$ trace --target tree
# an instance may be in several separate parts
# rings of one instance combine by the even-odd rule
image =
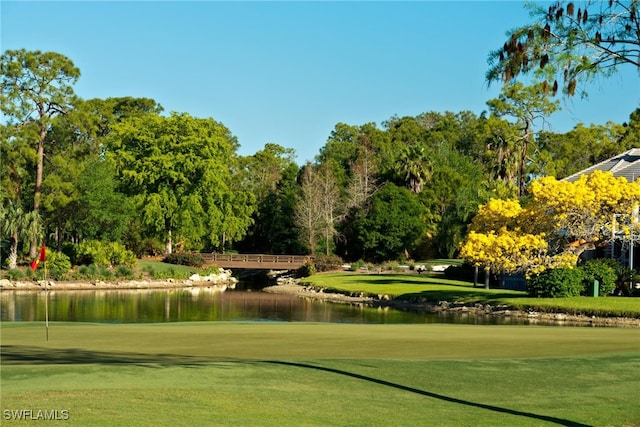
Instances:
[[[511,272],[540,273],[543,269],[574,266],[583,249],[595,248],[595,242],[606,240],[620,228],[627,235],[638,232],[638,223],[634,217],[640,198],[640,182],[629,182],[623,178],[616,178],[609,172],[596,171],[591,174],[580,176],[575,182],[559,181],[552,177],[539,178],[530,184],[530,195],[524,207],[519,201],[493,199],[480,208],[470,227],[470,232],[462,246],[461,256],[476,265],[481,265],[499,272]],[[628,224],[622,228],[616,224]]]
[[[168,118],[152,114],[128,117],[115,125],[108,137],[107,155],[114,159],[123,190],[132,197],[145,225],[153,232],[161,234],[166,244],[166,253],[172,253],[174,240],[187,249],[200,249],[206,246],[219,246],[244,234],[251,222],[251,214],[255,205],[253,196],[247,191],[234,186],[233,179],[234,170],[238,167],[236,155],[237,143],[227,128],[212,119],[198,119],[185,114],[172,113]]]
[[[573,129],[563,134],[547,132],[541,132],[537,140],[538,152],[532,166],[532,174],[539,176],[553,176],[560,179],[601,162],[636,146],[631,131],[633,125],[626,126],[609,122],[603,125],[595,125],[585,126],[581,124],[576,125]]]
[[[295,153],[293,149],[288,149],[274,143],[266,143],[264,148],[253,155],[243,158],[243,171],[242,186],[251,190],[256,199],[256,209],[252,216],[254,221],[243,240],[236,245],[240,251],[254,253],[300,253],[301,249],[298,240],[298,232],[294,218],[294,208],[297,192],[299,188],[297,181],[298,167],[294,161]]]
[[[71,221],[73,228],[79,237],[84,239],[115,242],[121,242],[126,232],[133,213],[132,200],[128,198],[117,189],[115,162],[109,158],[97,158],[87,164],[79,175],[77,183],[79,196],[77,202],[73,204],[75,211]]]
[[[9,199],[5,199],[3,204],[0,208],[0,231],[3,238],[8,238],[10,244],[10,248],[8,260],[8,269],[16,268],[17,264],[18,250],[18,246],[21,241],[28,241],[38,238],[41,234],[41,219],[36,211],[25,212],[21,205]]]
[[[561,85],[564,93],[570,96],[574,94],[579,84],[593,79],[598,76],[608,76],[614,73],[621,64],[636,67],[640,72],[640,0],[612,0],[599,2],[562,0],[552,3],[548,8],[533,2],[527,5],[536,21],[507,32],[508,39],[501,48],[492,51],[489,55],[489,69],[485,75],[488,82],[500,81],[507,83],[522,76],[531,75],[543,85],[544,91],[555,94]]]
[[[322,201],[322,195],[318,183],[319,179],[313,164],[307,163],[302,169],[300,186],[301,188],[296,205],[295,214],[295,221],[303,237],[304,242],[311,254],[316,254],[317,241],[318,237],[321,233],[321,222],[323,218],[321,207]]]
[[[417,196],[404,188],[388,183],[371,197],[367,206],[352,213],[353,217],[350,225],[349,246],[348,254],[351,259],[357,259],[361,258],[378,262],[389,260],[398,259],[407,251],[412,252],[417,242],[424,235],[425,227],[422,219],[423,209],[418,200]]]
[[[581,175],[575,182],[559,181],[552,177],[540,178],[531,184],[532,201],[529,216],[537,221],[528,221],[540,230],[546,231],[549,237],[557,240],[560,245],[581,240],[594,242],[608,239],[611,235],[615,222],[632,223],[631,217],[640,200],[640,185],[639,181],[629,182],[624,178],[615,178],[611,172],[595,171],[589,175]]]
[[[45,143],[47,133],[53,117],[67,112],[75,100],[73,86],[79,77],[80,72],[68,58],[58,53],[52,52],[29,51],[22,50],[7,50],[0,57],[0,69],[2,77],[0,83],[0,108],[3,114],[16,126],[34,125],[37,129],[37,161],[34,198],[34,211],[39,212],[43,178]],[[30,255],[35,257],[37,242],[31,242]]]
[[[490,100],[487,103],[492,113],[500,117],[509,116],[517,119],[517,125],[521,132],[520,136],[514,142],[514,152],[517,174],[517,181],[520,197],[524,195],[526,184],[526,172],[528,164],[528,149],[534,141],[534,123],[553,113],[558,108],[557,101],[550,101],[542,95],[540,85],[528,86],[526,87],[520,83],[516,82],[504,86],[498,98]]]

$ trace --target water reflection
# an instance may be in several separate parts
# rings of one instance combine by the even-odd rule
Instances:
[[[45,302],[48,294],[49,321],[128,323],[172,322],[185,321],[291,321],[349,323],[454,323],[477,324],[530,324],[529,320],[516,318],[511,319],[491,316],[476,316],[467,314],[407,312],[387,307],[370,307],[363,305],[340,304],[286,295],[261,292],[233,291],[221,292],[215,288],[197,287],[199,288],[156,290],[101,290],[32,292],[26,291],[0,291],[0,321],[43,321],[45,317]]]

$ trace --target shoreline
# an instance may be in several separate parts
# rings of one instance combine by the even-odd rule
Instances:
[[[302,298],[309,298],[336,303],[364,305],[371,307],[384,307],[407,311],[430,313],[441,313],[462,314],[481,317],[496,317],[525,319],[533,323],[537,321],[562,325],[572,324],[586,326],[599,326],[640,328],[640,318],[608,317],[601,317],[560,313],[515,310],[505,306],[492,306],[488,304],[476,304],[472,306],[445,301],[435,302],[416,302],[393,299],[385,295],[379,298],[363,295],[351,295],[335,292],[329,292],[298,284],[295,279],[280,280],[278,284],[262,288],[263,292],[296,296]],[[32,292],[45,290],[58,291],[97,290],[138,290],[196,288],[215,288],[221,292],[235,288],[236,281],[228,278],[206,277],[198,277],[197,280],[187,279],[182,280],[170,279],[148,279],[113,281],[106,282],[101,280],[89,281],[67,281],[63,282],[43,281],[20,281],[12,282],[6,279],[0,279],[0,291],[27,291]]]
[[[488,304],[477,304],[471,306],[443,301],[437,303],[431,302],[423,302],[419,303],[388,298],[375,298],[363,295],[355,296],[338,293],[328,293],[295,283],[291,280],[261,289],[265,292],[285,294],[306,298],[312,298],[337,303],[366,305],[372,307],[387,307],[405,311],[416,311],[414,312],[465,314],[473,316],[482,316],[526,319],[533,322],[537,321],[562,324],[562,325],[573,324],[585,326],[598,326],[619,327],[640,328],[640,319],[636,318],[614,317],[600,317],[559,313],[550,313],[516,310],[503,306],[492,306]]]

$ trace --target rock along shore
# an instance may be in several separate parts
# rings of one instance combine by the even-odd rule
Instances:
[[[374,297],[361,294],[345,294],[333,292],[329,292],[310,286],[299,285],[297,281],[293,279],[278,280],[278,284],[262,289],[266,292],[287,294],[307,298],[312,298],[339,303],[367,305],[373,307],[389,307],[407,311],[434,313],[443,312],[456,313],[479,316],[497,316],[507,318],[527,319],[533,322],[556,323],[560,325],[584,325],[640,328],[640,318],[600,317],[559,313],[548,313],[516,310],[503,306],[493,306],[485,304],[477,304],[472,306],[444,301],[437,302],[417,301],[406,301],[393,299],[386,295],[381,295]]]
[[[237,279],[233,277],[231,271],[223,270],[218,274],[213,274],[206,276],[202,276],[195,274],[188,279],[181,280],[171,279],[116,280],[112,281],[94,280],[65,281],[55,282],[51,280],[29,281],[12,281],[5,279],[0,279],[0,291],[9,290],[34,291],[47,289],[54,290],[70,290],[123,289],[164,289],[198,287],[218,287],[222,291],[228,289],[234,289],[237,283]]]

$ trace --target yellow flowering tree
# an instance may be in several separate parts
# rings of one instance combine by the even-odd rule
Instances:
[[[558,181],[552,177],[541,178],[531,183],[527,203],[524,207],[516,200],[491,200],[480,208],[470,227],[470,232],[462,244],[460,256],[475,266],[497,273],[514,273],[537,274],[548,268],[570,267],[576,265],[579,253],[575,248],[607,238],[611,235],[613,229],[621,230],[628,234],[637,233],[640,228],[637,218],[640,199],[640,185],[637,181],[632,183],[623,178],[616,178],[609,172],[597,171],[591,174],[582,176],[574,182]],[[579,245],[568,245],[572,242],[579,242]]]
[[[565,243],[582,239],[588,241],[595,241],[608,238],[614,229],[621,230],[631,234],[637,226],[637,220],[634,216],[640,199],[640,185],[638,181],[629,182],[623,177],[615,178],[611,172],[596,171],[590,174],[580,176],[575,182],[559,181],[552,177],[541,178],[533,182],[530,187],[532,198],[531,209],[533,216],[544,220],[557,237],[565,236]]]

